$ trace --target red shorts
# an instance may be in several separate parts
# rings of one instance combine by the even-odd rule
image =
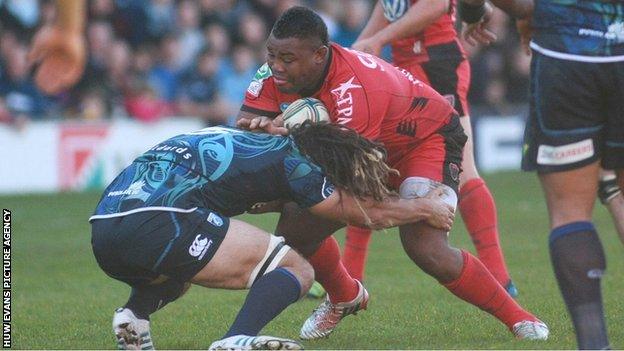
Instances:
[[[401,175],[391,177],[390,181],[393,188],[398,190],[400,185],[406,178],[413,177],[422,177],[437,181],[447,185],[457,192],[459,184],[459,176],[461,169],[463,150],[467,137],[459,121],[459,117],[455,114],[451,119],[449,123],[430,136],[425,139],[405,152],[395,152],[390,148],[388,148],[388,164],[399,171]]]
[[[463,55],[457,43],[455,42],[433,46],[428,48],[430,52],[435,50],[442,51],[446,54],[430,55],[430,60],[419,64],[403,65],[402,68],[406,69],[417,78],[430,86],[443,96],[447,98],[451,104],[461,117],[469,114],[469,110],[467,98],[470,82],[470,66],[469,62]]]

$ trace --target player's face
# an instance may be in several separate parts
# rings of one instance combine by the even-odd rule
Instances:
[[[328,47],[314,43],[310,40],[295,38],[278,39],[271,35],[267,41],[267,62],[272,71],[273,77],[278,90],[283,93],[299,93],[303,90],[311,88],[318,84],[322,76],[327,58]]]

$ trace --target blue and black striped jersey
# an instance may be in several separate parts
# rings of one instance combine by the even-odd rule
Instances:
[[[624,0],[536,0],[533,22],[535,30],[533,37],[534,49],[543,49],[559,53],[586,56],[604,57],[624,55]]]
[[[95,211],[95,218],[121,215],[139,210],[186,210],[196,207],[205,207],[229,216],[241,214],[256,204],[281,199],[294,201],[303,207],[309,207],[322,201],[333,192],[333,186],[322,173],[320,168],[300,154],[292,138],[254,133],[226,127],[211,127],[192,133],[176,136],[155,146],[134,160],[106,189]]]

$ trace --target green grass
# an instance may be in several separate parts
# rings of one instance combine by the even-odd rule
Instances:
[[[549,324],[552,338],[545,342],[523,342],[515,340],[505,327],[487,314],[457,299],[412,264],[403,252],[396,230],[376,233],[372,243],[366,282],[372,297],[369,311],[347,318],[329,339],[304,343],[309,349],[571,349],[576,347],[573,331],[554,279],[547,251],[547,215],[541,191],[534,175],[517,173],[503,173],[486,178],[497,200],[502,243],[510,271],[520,291],[519,302]],[[125,302],[129,292],[128,287],[107,277],[97,266],[90,247],[90,229],[87,220],[100,194],[69,194],[0,197],[0,203],[13,211],[13,347],[23,349],[110,349],[115,347],[110,325],[113,309]],[[152,333],[157,347],[163,349],[205,349],[225,332],[245,297],[245,292],[220,291],[195,287],[183,298],[152,316]],[[624,290],[624,250],[618,239],[606,210],[598,205],[594,214],[608,257],[608,273],[602,283],[612,347],[624,349],[624,302],[621,297]],[[290,307],[262,332],[278,336],[296,337],[302,323],[319,301],[304,300]],[[475,251],[459,219],[450,235],[454,245]],[[269,231],[273,229],[276,217],[270,215],[240,217]]]

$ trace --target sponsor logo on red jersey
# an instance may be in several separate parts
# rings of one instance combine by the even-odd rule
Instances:
[[[344,123],[348,122],[351,118],[353,114],[353,94],[348,90],[355,89],[361,89],[363,86],[353,83],[355,76],[353,76],[345,82],[340,83],[338,87],[331,90],[332,95],[335,97],[337,112],[337,123]]]

